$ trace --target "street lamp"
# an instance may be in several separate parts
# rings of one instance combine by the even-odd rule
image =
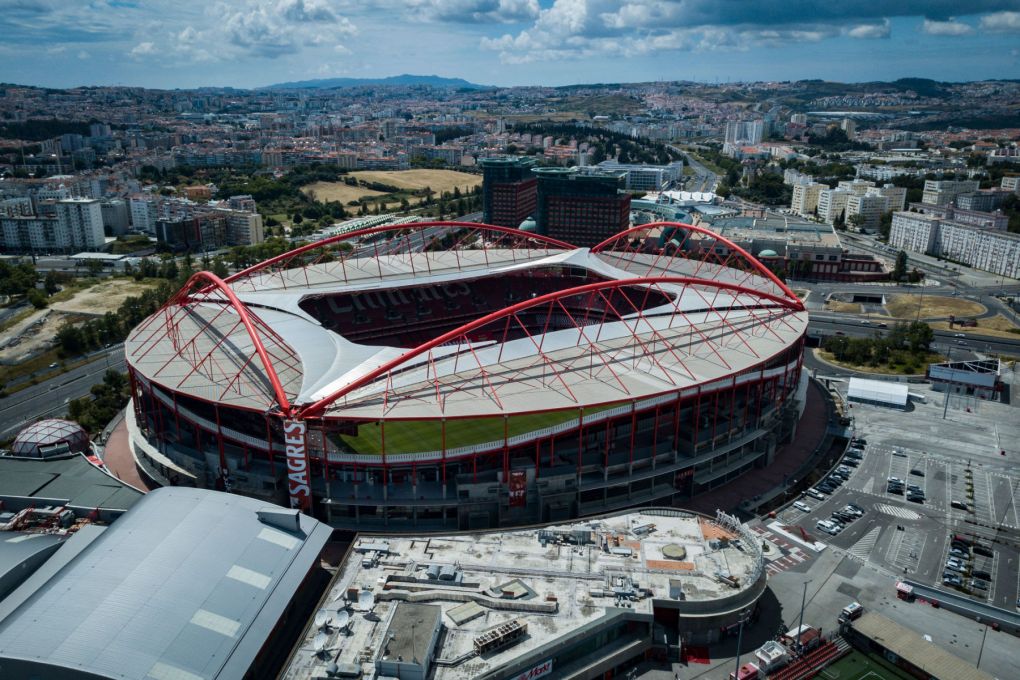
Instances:
[[[806,600],[806,594],[807,586],[812,582],[811,578],[803,583],[802,601],[801,604],[799,620],[796,635],[797,633],[797,638],[795,642],[798,652],[798,653],[802,652],[800,641],[801,637],[801,629],[803,625],[803,619]]]
[[[738,639],[737,644],[734,677],[735,679],[739,679],[740,675],[739,673],[740,665],[742,638],[742,633],[744,625],[750,615],[751,611],[749,608],[740,612],[739,617]]]

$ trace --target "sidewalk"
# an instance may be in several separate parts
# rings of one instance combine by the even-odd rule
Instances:
[[[136,467],[129,443],[126,420],[122,418],[110,434],[106,444],[103,459],[106,466],[110,473],[123,481],[144,491],[152,490],[150,486],[143,480]]]

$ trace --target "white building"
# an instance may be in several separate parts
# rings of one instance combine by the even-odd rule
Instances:
[[[129,203],[131,219],[131,224],[133,229],[146,232],[151,234],[155,234],[155,225],[157,218],[157,205],[156,201],[150,198],[132,198]]]
[[[839,189],[827,189],[819,191],[817,208],[819,217],[829,224],[833,224],[841,215],[845,215],[845,213],[849,197],[855,195],[850,191]]]
[[[860,179],[855,179],[853,180],[844,180],[839,182],[836,188],[840,190],[848,191],[858,196],[862,196],[866,194],[868,190],[876,186],[874,182]]]
[[[258,213],[233,210],[216,211],[224,214],[226,218],[226,240],[229,245],[252,245],[261,243],[265,240],[262,216]]]
[[[726,144],[735,146],[744,145],[754,145],[761,142],[764,134],[764,120],[758,120],[748,121],[730,121],[726,122],[725,136],[724,140]]]
[[[597,165],[598,169],[616,173],[621,172],[625,173],[625,186],[626,190],[643,191],[661,191],[668,182],[674,182],[680,179],[683,173],[683,161],[675,161],[667,165],[622,164],[614,160],[607,160]]]
[[[940,221],[937,217],[920,213],[910,212],[895,212],[893,216],[888,242],[891,247],[901,250],[922,253],[927,253],[933,250],[938,232]]]
[[[882,215],[887,211],[889,199],[879,194],[868,193],[864,195],[853,194],[848,197],[846,208],[846,220],[848,224],[856,222],[857,226],[864,229],[877,229],[880,223]]]
[[[1011,191],[1015,193],[1020,193],[1020,176],[1015,175],[1011,176],[1003,176],[1001,180],[1001,188]]]
[[[980,184],[977,180],[926,180],[922,197],[922,203],[943,206],[952,203],[958,194],[978,191]]]
[[[934,255],[949,258],[969,266],[1012,278],[1020,278],[1020,235],[993,229],[941,219],[937,216],[908,212],[898,212],[893,215],[889,244],[895,248]]]
[[[791,209],[797,214],[804,217],[812,216],[818,208],[819,196],[822,191],[828,190],[828,186],[824,184],[815,182],[806,184],[794,183],[791,204]]]
[[[100,202],[94,199],[71,199],[58,201],[56,205],[57,224],[57,248],[69,248],[80,251],[102,249],[105,245],[102,210]]]
[[[15,216],[0,218],[0,233],[4,249],[9,252],[51,253],[59,249],[55,246],[56,241],[57,219],[50,217]]]

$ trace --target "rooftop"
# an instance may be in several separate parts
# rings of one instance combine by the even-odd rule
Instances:
[[[330,536],[330,530],[310,517],[240,496],[188,488],[164,488],[148,493],[110,528],[87,527],[72,535],[48,561],[0,604],[0,656],[6,677],[119,678],[149,677],[188,680],[243,677],[249,670]]]
[[[104,472],[92,464],[81,454],[70,454],[43,459],[0,456],[0,497],[13,497],[39,499],[59,502],[73,507],[89,509],[126,510],[142,498],[143,492]]]
[[[322,602],[332,621],[346,624],[323,627],[310,622],[283,675],[290,680],[322,677],[329,662],[342,667],[359,666],[368,675],[385,644],[383,622],[410,601],[439,608],[445,631],[437,648],[434,680],[472,680],[532,656],[541,656],[545,648],[582,635],[585,629],[619,615],[649,619],[655,606],[673,607],[693,616],[731,612],[754,601],[765,587],[763,560],[757,541],[736,519],[719,513],[716,519],[672,509],[649,509],[539,528],[437,536],[359,536]],[[475,653],[475,639],[500,627],[519,629],[522,623],[527,632],[516,642],[491,652]],[[329,655],[315,653],[316,637],[324,632]]]

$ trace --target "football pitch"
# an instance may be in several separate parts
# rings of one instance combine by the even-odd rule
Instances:
[[[910,675],[874,655],[866,655],[860,652],[854,651],[847,656],[822,670],[817,677],[829,680],[912,680]]]

